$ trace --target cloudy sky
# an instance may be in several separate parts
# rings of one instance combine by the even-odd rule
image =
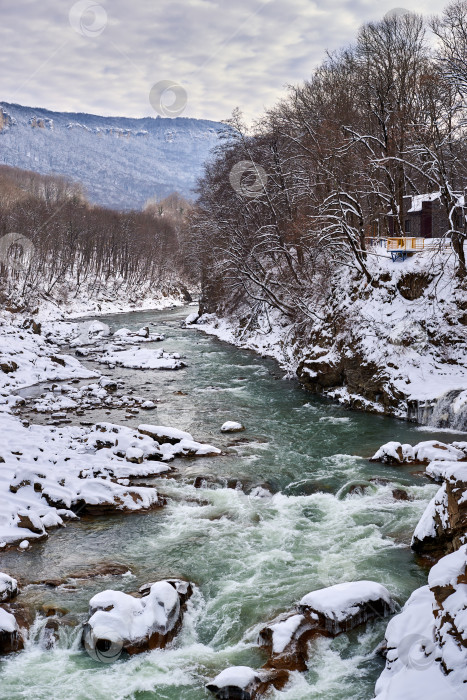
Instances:
[[[228,117],[235,107],[240,107],[250,121],[284,94],[286,85],[302,81],[322,59],[326,50],[334,50],[352,41],[361,23],[377,19],[396,7],[393,0],[166,0],[78,0],[0,0],[0,100],[64,111],[80,111],[119,116],[157,116],[148,99],[153,85],[168,80],[182,86],[187,98],[182,116],[220,120]],[[439,10],[441,4],[435,0],[403,0],[403,8],[428,15]],[[168,104],[172,94],[164,98]]]

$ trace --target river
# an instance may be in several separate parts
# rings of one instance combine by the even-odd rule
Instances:
[[[401,604],[417,586],[426,584],[426,572],[418,566],[409,547],[412,531],[436,487],[414,469],[371,464],[368,460],[380,445],[392,439],[413,443],[432,438],[455,440],[455,435],[427,431],[396,420],[349,411],[306,394],[295,381],[284,380],[276,363],[230,346],[197,331],[179,327],[187,308],[102,317],[111,327],[136,329],[148,324],[166,334],[165,349],[186,356],[187,368],[176,372],[111,369],[108,374],[125,382],[125,389],[159,401],[155,411],[125,421],[123,411],[95,412],[84,418],[134,425],[145,422],[169,425],[191,432],[196,439],[219,446],[226,452],[219,458],[176,461],[177,474],[150,481],[169,499],[166,508],[155,512],[98,519],[85,518],[56,532],[28,552],[9,551],[0,555],[0,569],[24,580],[61,577],[78,568],[92,567],[103,560],[126,564],[132,575],[76,582],[54,589],[36,585],[28,586],[22,595],[37,607],[48,603],[70,610],[77,620],[85,620],[89,597],[108,587],[133,592],[143,583],[169,577],[182,577],[194,581],[198,588],[188,610],[180,636],[170,649],[121,659],[110,665],[95,663],[80,646],[80,625],[64,629],[55,650],[43,648],[44,617],[38,616],[25,651],[0,660],[0,695],[1,699],[107,700],[199,700],[210,697],[203,685],[228,665],[261,665],[266,660],[255,645],[259,628],[311,590],[348,580],[370,579],[383,583]],[[386,621],[378,620],[350,634],[314,642],[307,674],[295,674],[288,690],[270,696],[284,700],[366,700],[373,697],[374,684],[384,664],[376,650],[384,635]],[[247,430],[237,435],[220,434],[219,428],[225,420],[240,420]],[[268,489],[271,495],[259,499],[249,494],[257,485]],[[394,500],[394,488],[406,489],[412,501]],[[198,475],[206,477],[208,488],[197,489],[192,484]]]

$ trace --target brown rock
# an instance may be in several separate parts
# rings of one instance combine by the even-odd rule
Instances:
[[[39,527],[39,525],[33,523],[29,515],[25,514],[18,514],[19,522],[17,523],[18,527],[27,529],[36,534],[42,535],[46,534],[43,526]]]
[[[433,278],[432,276],[422,272],[409,272],[402,276],[397,283],[397,288],[402,297],[407,300],[413,301],[421,297],[427,289]]]
[[[7,374],[15,371],[19,368],[18,367],[17,363],[13,361],[9,361],[9,362],[0,363],[0,368],[3,372]]]
[[[399,489],[394,489],[392,492],[393,497],[395,500],[399,500],[408,501],[413,500],[405,490],[401,489],[397,488]]]

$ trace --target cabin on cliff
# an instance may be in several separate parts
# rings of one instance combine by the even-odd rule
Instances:
[[[404,235],[408,237],[428,239],[433,238],[442,238],[452,228],[441,199],[441,192],[437,192],[415,195],[408,195],[403,198],[403,207],[402,218],[404,229]],[[454,215],[454,226],[458,229],[464,230],[467,212],[466,198],[464,193],[456,193],[458,203]],[[391,237],[400,235],[395,224],[395,218],[394,214],[388,214],[388,230]]]

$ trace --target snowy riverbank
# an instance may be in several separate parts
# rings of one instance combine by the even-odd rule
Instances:
[[[250,307],[237,308],[234,314],[225,309],[212,313],[205,313],[199,318],[191,316],[192,325],[225,341],[276,359],[288,374],[295,374],[307,389],[355,409],[378,413],[433,426],[467,430],[467,291],[454,276],[453,260],[436,258],[426,252],[398,264],[383,256],[371,259],[372,285],[363,280],[341,279],[324,305],[315,309],[315,317],[308,327],[298,328],[275,309],[252,314]]]
[[[141,348],[147,341],[161,341],[163,337],[142,329],[140,333],[120,332],[111,337],[109,327],[97,321],[89,324],[46,322],[41,326],[5,311],[0,319],[0,460],[2,468],[0,472],[0,549],[17,544],[26,549],[32,541],[46,537],[48,529],[64,525],[64,520],[77,518],[77,512],[134,511],[164,505],[155,489],[130,485],[132,478],[155,475],[170,471],[168,464],[175,456],[220,454],[216,448],[198,443],[187,433],[145,423],[137,430],[108,423],[80,427],[64,425],[64,409],[93,405],[94,398],[102,405],[136,407],[151,410],[156,403],[117,392],[118,384],[84,367],[77,358],[61,352],[60,345],[68,342],[84,355],[91,350],[107,363],[122,364],[126,362],[139,369],[148,366],[176,371],[183,363],[163,351]],[[15,414],[15,408],[25,401],[15,391],[45,381],[67,383],[50,387],[34,406],[36,411],[52,414],[48,425],[30,425]],[[93,383],[76,388],[73,384],[92,379]]]
[[[418,518],[427,501],[433,486],[417,486],[405,493],[406,500],[396,500],[394,485],[375,480],[366,487],[364,485],[361,497],[352,491],[346,498],[349,479],[363,483],[358,470],[366,462],[356,457],[355,473],[344,468],[348,461],[353,464],[355,460],[340,454],[336,462],[325,460],[316,487],[320,492],[330,472],[338,470],[340,486],[347,485],[335,498],[331,493],[314,493],[311,497],[286,495],[285,489],[273,496],[274,488],[271,491],[256,488],[243,494],[236,478],[235,487],[211,491],[207,486],[199,488],[168,481],[168,493],[158,484],[158,491],[133,480],[139,477],[167,473],[172,468],[168,461],[174,455],[199,455],[218,453],[211,446],[197,445],[187,431],[196,432],[184,425],[184,432],[153,425],[151,399],[161,398],[152,388],[145,393],[144,380],[130,396],[121,390],[120,360],[131,360],[131,366],[144,367],[148,359],[155,359],[165,342],[165,328],[172,328],[171,356],[177,347],[188,364],[188,371],[171,369],[168,375],[153,370],[131,370],[144,378],[147,371],[171,379],[176,377],[179,384],[169,383],[172,403],[181,389],[189,392],[179,401],[190,403],[189,395],[224,397],[217,405],[212,397],[205,405],[206,413],[213,414],[215,429],[224,448],[225,438],[221,428],[241,425],[232,421],[241,418],[244,429],[240,437],[229,438],[241,454],[246,449],[245,439],[257,447],[250,448],[259,455],[269,448],[264,442],[258,442],[262,433],[274,441],[274,454],[266,453],[277,470],[277,438],[280,425],[270,426],[267,430],[255,427],[252,432],[253,415],[258,414],[259,404],[254,403],[252,414],[242,414],[246,391],[258,380],[259,401],[266,401],[270,413],[272,405],[263,392],[266,375],[262,363],[249,355],[240,362],[240,353],[229,356],[230,378],[224,385],[214,374],[215,360],[210,351],[208,363],[202,349],[219,350],[222,355],[227,350],[203,337],[198,337],[196,347],[192,331],[187,332],[179,327],[180,311],[177,322],[167,326],[151,326],[151,316],[146,316],[141,329],[137,320],[130,322],[130,318],[124,320],[132,330],[121,328],[112,334],[102,321],[74,323],[43,322],[41,330],[26,319],[6,315],[1,330],[4,341],[1,346],[10,350],[2,359],[9,371],[0,373],[2,400],[2,435],[5,436],[5,461],[2,465],[1,501],[8,504],[4,512],[14,512],[8,523],[2,522],[3,542],[9,541],[0,551],[5,552],[5,559],[14,556],[25,560],[34,557],[36,540],[44,540],[42,547],[53,547],[53,529],[67,526],[67,519],[87,513],[106,517],[110,512],[145,511],[162,505],[161,491],[170,498],[171,491],[181,490],[176,505],[170,503],[162,510],[147,518],[148,521],[170,511],[174,519],[173,528],[166,527],[167,545],[162,541],[161,550],[172,554],[171,546],[179,546],[179,527],[186,528],[189,543],[183,551],[190,556],[193,531],[214,533],[205,542],[217,542],[215,534],[219,528],[235,537],[230,546],[236,548],[235,538],[254,536],[254,546],[242,547],[242,552],[248,549],[248,565],[244,571],[249,581],[253,571],[265,578],[248,590],[249,600],[261,589],[257,605],[263,607],[255,620],[259,631],[271,620],[273,625],[277,612],[289,610],[293,600],[300,601],[306,592],[314,592],[336,580],[372,580],[385,584],[399,602],[403,603],[414,588],[411,584],[403,594],[389,573],[374,568],[374,559],[371,558],[365,571],[354,573],[365,559],[365,552],[399,552],[400,545],[394,547],[393,536],[381,537],[380,528],[368,525],[358,527],[356,522],[362,516],[366,522],[369,514],[373,523],[373,511],[367,509],[377,507],[381,518],[389,517],[387,533],[393,533],[393,519],[409,517],[411,531],[415,525],[414,517]],[[258,544],[258,529],[263,533],[265,552],[270,552],[271,564],[277,567],[277,576],[287,582],[290,571],[288,562],[292,560],[296,577],[302,563],[308,562],[301,579],[298,576],[294,592],[289,591],[288,600],[269,603],[277,594],[277,577],[271,577],[265,568],[257,566],[262,544]],[[66,425],[72,414],[79,415],[83,409],[89,412],[100,404],[104,412],[126,404],[128,410],[143,415],[135,419],[137,427],[121,427],[120,419],[108,418],[110,424],[87,415],[86,425]],[[27,414],[31,424],[24,420],[24,406],[19,415],[14,412],[17,400],[13,390],[46,378],[47,385],[24,399],[47,425],[34,425],[34,416]],[[209,623],[213,630],[222,628],[224,617],[230,615],[243,585],[237,571],[234,596],[231,598],[225,573],[221,577],[227,598],[223,602],[221,619]],[[306,440],[307,427],[313,415],[301,392],[298,391],[294,426],[300,414],[306,414],[305,422],[299,426],[294,441]],[[209,366],[209,373],[194,391],[189,382],[190,367],[193,369],[196,353],[194,347],[200,348],[201,362]],[[284,542],[276,541],[271,553],[271,524],[281,522],[278,532],[293,534],[293,541],[308,543],[307,555],[296,552],[289,536]],[[217,656],[209,651],[209,668],[219,671],[229,663],[239,663],[235,655],[223,651]],[[317,505],[329,519],[325,535],[318,522],[302,517],[309,509]],[[183,575],[198,583],[198,576],[192,576],[190,568],[179,564],[176,571],[171,563],[162,576]],[[335,426],[350,426],[349,420],[358,423],[380,419],[356,414],[337,419]],[[315,556],[323,537],[329,536],[326,556],[318,563],[318,573],[314,573],[317,562]],[[99,364],[99,358],[111,357],[114,367],[111,378],[95,375],[103,368],[106,373],[108,365]],[[242,475],[245,463],[227,460],[228,475]],[[353,532],[350,542],[335,542],[335,535],[346,521],[346,530]],[[351,445],[352,430],[341,435],[351,454],[362,454],[361,448]],[[277,401],[282,405],[288,397],[287,387],[276,381]],[[288,620],[281,632],[294,628],[297,615],[303,614],[294,610],[285,614]],[[297,466],[298,453],[293,453],[294,468],[290,473],[301,477],[308,473],[301,463]],[[290,676],[290,687],[284,688],[285,697],[292,697],[298,674],[294,670]],[[323,411],[336,411],[333,407],[318,409],[317,426],[335,425],[321,421]],[[154,557],[154,578],[145,577],[144,581],[157,581],[160,555]],[[93,360],[91,373],[78,361],[81,356]],[[259,473],[266,484],[267,478],[256,460],[252,479]],[[224,391],[243,398],[237,406],[235,401],[226,401]],[[391,481],[404,485],[404,477],[396,469]],[[201,673],[203,685],[216,675],[203,669]],[[65,355],[63,344],[78,353],[78,358]],[[20,575],[6,566],[2,570],[18,578],[24,584]],[[220,540],[218,557],[230,547]],[[290,452],[291,432],[287,429],[285,443]],[[217,474],[224,458],[212,461]],[[14,625],[10,617],[3,615],[5,628]],[[308,631],[302,626],[300,640],[305,644]],[[126,638],[130,647],[138,635],[128,634]],[[232,561],[237,563],[243,559],[236,549]],[[237,527],[235,512],[238,506],[240,531],[231,529]],[[24,622],[16,611],[18,633]],[[336,566],[336,546],[343,559]],[[291,525],[284,514],[292,514],[296,518]],[[148,617],[148,632],[152,636],[152,618]],[[9,603],[3,607],[10,616],[13,609]],[[26,597],[22,592],[16,602],[19,606]],[[446,451],[450,457],[457,454],[456,448]],[[135,610],[147,607],[139,602],[135,604]],[[177,420],[169,420],[166,425],[177,425]],[[199,507],[193,507],[194,499],[199,498]],[[244,658],[247,663],[254,664],[254,658]],[[347,572],[345,562],[354,562]],[[120,600],[126,610],[127,597]],[[357,596],[360,600],[364,591],[357,590]],[[309,661],[313,662],[316,652],[314,649]],[[30,630],[28,644],[35,632]],[[181,337],[184,336],[186,345],[182,347]],[[389,430],[395,430],[391,420]],[[209,570],[214,562],[209,558]],[[309,446],[304,453],[311,455]],[[285,680],[283,673],[276,678]],[[176,653],[185,653],[185,647]]]

